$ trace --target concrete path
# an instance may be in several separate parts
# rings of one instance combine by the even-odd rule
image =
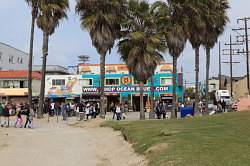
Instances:
[[[133,151],[130,145],[124,141],[118,132],[114,132],[110,129],[105,128],[101,128],[96,125],[98,122],[93,121],[83,122],[76,127],[70,127],[65,122],[59,121],[58,125],[55,120],[48,123],[45,120],[36,122],[36,128],[32,129],[0,128],[0,165],[13,166],[78,166],[82,165],[87,166],[131,166],[146,165],[146,162],[143,157],[137,156]]]

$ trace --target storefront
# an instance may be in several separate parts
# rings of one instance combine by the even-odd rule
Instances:
[[[100,102],[100,85],[99,64],[84,64],[86,65],[81,65],[79,70],[82,75],[56,75],[46,76],[46,97],[54,101],[63,101],[70,100],[74,101],[79,102],[80,100],[88,102]],[[104,85],[105,86],[104,90],[106,98],[107,109],[109,112],[111,103],[123,103],[128,105],[130,110],[134,110],[139,111],[140,106],[139,102],[140,102],[139,98],[140,92],[139,82],[134,79],[132,75],[130,75],[127,69],[126,65],[120,64],[116,65],[106,65],[106,71]],[[144,83],[143,89],[144,97],[144,104],[148,109],[151,105],[150,101],[152,92],[154,95],[154,100],[172,102],[173,94],[173,88],[172,79],[173,75],[171,72],[171,64],[162,64],[157,67],[155,74],[152,79],[150,79]],[[178,101],[183,102],[183,93],[182,72],[177,75],[176,83],[177,81],[176,93]]]
[[[81,96],[81,89],[79,84],[79,80],[80,76],[76,75],[47,75],[46,78],[45,93],[45,97],[48,99],[52,102],[58,102],[60,103],[64,102],[71,103],[80,102]]]

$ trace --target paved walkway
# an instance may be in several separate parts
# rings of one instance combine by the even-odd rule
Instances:
[[[66,124],[66,122],[59,121],[58,125],[54,119],[47,123],[46,120],[36,122],[36,129],[30,129],[0,128],[0,165],[13,166],[78,166],[82,165],[89,166],[130,166],[145,165],[145,162],[143,158],[136,155],[133,151],[130,145],[123,140],[118,132],[114,132],[110,129],[97,127],[95,124],[100,123],[95,121],[83,123],[84,125],[78,124],[78,127],[71,127]]]

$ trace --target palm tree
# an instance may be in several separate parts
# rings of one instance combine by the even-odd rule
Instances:
[[[209,79],[210,59],[210,49],[212,49],[216,43],[219,36],[224,32],[225,26],[229,19],[228,18],[226,11],[229,7],[229,4],[227,0],[212,0],[207,2],[207,8],[205,8],[204,13],[204,17],[206,20],[206,28],[204,38],[205,39],[203,44],[206,50],[206,94],[205,92],[206,103],[205,112],[208,113],[208,104],[209,96],[208,92],[209,88]]]
[[[185,29],[187,18],[183,13],[184,11],[179,6],[179,2],[177,2],[173,0],[168,0],[168,4],[164,2],[160,1],[154,3],[154,7],[156,11],[158,29],[165,35],[166,44],[169,52],[172,57],[173,61],[173,79],[172,77],[173,85],[173,96],[172,107],[171,118],[176,118],[176,114],[175,113],[176,109],[176,105],[177,99],[176,90],[177,64],[177,60],[180,55],[183,51],[184,50],[187,39],[185,31]]]
[[[105,118],[104,103],[105,98],[104,91],[105,69],[105,58],[108,51],[110,52],[114,45],[115,41],[120,35],[121,23],[125,16],[126,8],[125,4],[126,0],[77,0],[76,11],[80,16],[81,24],[82,28],[87,30],[91,37],[93,46],[95,47],[100,55],[100,114],[101,118]]]
[[[140,0],[130,0],[128,4],[128,18],[124,24],[124,27],[122,33],[122,37],[118,44],[118,51],[121,55],[121,59],[127,64],[129,71],[134,77],[134,78],[140,82],[140,118],[141,120],[145,119],[144,107],[143,98],[143,88],[144,84],[148,79],[154,75],[155,70],[157,66],[163,59],[161,52],[165,51],[166,47],[162,39],[162,35],[157,31],[157,27],[155,22],[156,18],[155,18],[150,6],[146,1]]]
[[[30,7],[31,5],[32,11],[31,10],[32,19],[31,26],[30,43],[29,57],[28,74],[28,102],[31,107],[32,101],[32,71],[33,55],[33,47],[34,37],[35,21],[37,17],[38,11],[39,0],[25,0]]]
[[[200,61],[199,59],[200,53],[199,55],[200,46],[201,46],[204,39],[204,35],[205,25],[204,19],[202,17],[203,10],[205,6],[206,1],[192,0],[186,0],[185,2],[180,5],[182,6],[184,11],[186,11],[186,15],[190,18],[187,23],[186,30],[188,37],[189,40],[192,46],[195,51],[195,106],[194,110],[197,112],[198,111],[199,93],[199,65]]]
[[[44,102],[45,81],[46,65],[47,61],[48,51],[49,36],[53,34],[55,31],[56,27],[58,27],[61,20],[68,17],[67,16],[66,12],[69,8],[69,4],[68,0],[40,0],[39,11],[37,19],[37,25],[43,32],[43,49],[42,47],[43,54],[43,58],[41,74],[41,81],[40,96],[38,114],[38,118],[42,117]]]

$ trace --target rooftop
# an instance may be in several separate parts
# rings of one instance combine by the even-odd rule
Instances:
[[[0,46],[1,45],[14,49],[27,55],[29,54],[25,52],[12,46],[5,43],[0,42]]]
[[[11,78],[11,79],[18,78],[27,78],[28,76],[28,71],[22,70],[17,70],[15,71],[0,71],[0,79],[4,79]],[[36,79],[40,79],[41,77],[40,73],[36,72],[32,72],[32,78]]]
[[[58,65],[47,65],[46,68],[46,73],[58,73],[65,74],[69,74],[69,73],[68,69],[62,66]],[[41,65],[34,65],[33,67],[33,71],[40,72],[42,67]]]

